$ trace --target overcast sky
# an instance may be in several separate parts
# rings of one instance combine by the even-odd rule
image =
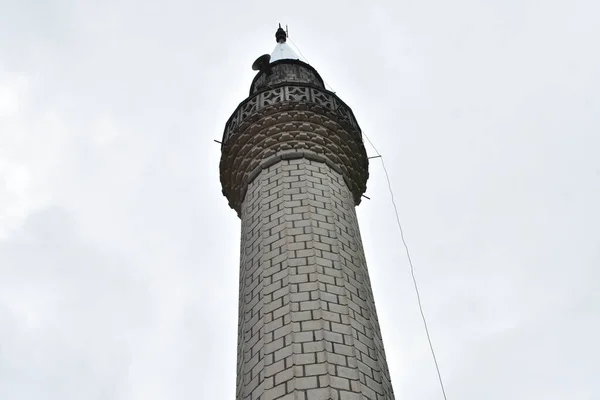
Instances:
[[[392,1],[280,1],[116,0],[100,1],[50,0],[0,0],[0,400],[118,399],[139,400],[234,399],[235,384],[240,221],[222,196],[218,175],[219,141],[227,118],[249,92],[254,58],[274,49],[277,23],[288,24],[291,39],[343,100],[352,107],[361,127],[384,155],[411,251],[430,329],[449,400],[600,400],[600,77],[600,3],[594,0]],[[398,400],[442,400],[380,162],[372,159],[367,194],[358,212],[394,390]]]

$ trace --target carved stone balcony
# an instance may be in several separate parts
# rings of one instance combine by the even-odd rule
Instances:
[[[325,163],[341,174],[354,196],[355,204],[359,204],[366,187],[368,175],[368,161],[362,140],[361,130],[350,108],[333,93],[325,89],[321,79],[313,68],[299,61],[281,60],[273,69],[272,74],[259,73],[253,83],[250,97],[240,104],[226,123],[222,143],[222,154],[220,167],[223,192],[228,199],[230,206],[240,213],[240,207],[245,195],[248,184],[262,171],[282,159],[305,158]]]

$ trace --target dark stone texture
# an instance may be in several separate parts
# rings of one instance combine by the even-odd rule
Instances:
[[[342,175],[353,196],[355,204],[358,205],[365,190],[368,176],[368,160],[362,139],[361,130],[350,108],[333,93],[326,90],[319,75],[312,67],[306,68],[304,63],[293,60],[279,60],[273,67],[273,75],[258,74],[253,83],[253,88],[268,87],[257,91],[239,105],[226,124],[222,142],[222,155],[220,165],[220,176],[224,195],[229,199],[229,205],[239,213],[248,185],[261,170],[278,159],[302,157],[327,164]]]
[[[259,72],[255,77],[251,85],[250,94],[251,95],[260,90],[265,90],[284,83],[302,83],[311,85],[318,88],[325,89],[324,81],[313,67],[299,60],[287,59],[274,61],[270,65],[271,69],[271,73],[267,74],[263,72]]]

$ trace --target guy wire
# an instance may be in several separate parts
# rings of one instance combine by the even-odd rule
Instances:
[[[437,359],[430,335],[429,330],[424,312],[416,278],[413,264],[408,245],[405,239],[404,233],[400,219],[392,188],[391,183],[384,159],[373,143],[363,130],[362,134],[366,139],[376,153],[376,157],[380,159],[383,168],[396,218],[397,225],[399,229],[402,241],[410,267],[410,271],[418,303],[419,310],[426,334],[427,339],[434,363],[438,379],[444,400],[447,400],[445,388]],[[310,64],[308,60],[303,54],[300,49],[289,36],[287,38],[297,50],[300,55],[306,62]],[[335,93],[335,90],[324,80],[325,85],[329,86],[330,90]]]
[[[422,319],[428,342],[436,370],[444,400],[447,400],[445,389],[440,370],[432,342],[422,304],[420,294],[408,245],[405,239],[404,233],[395,201],[390,179],[383,157],[379,152],[367,135],[363,131],[362,133],[374,150],[376,154],[380,158],[386,179],[397,223],[410,267],[411,275],[418,303],[420,314]]]

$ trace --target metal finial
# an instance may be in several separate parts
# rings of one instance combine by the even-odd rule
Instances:
[[[287,35],[285,31],[281,26],[281,24],[279,24],[279,27],[277,31],[276,30],[276,35],[275,35],[277,43],[285,43],[287,38]]]

